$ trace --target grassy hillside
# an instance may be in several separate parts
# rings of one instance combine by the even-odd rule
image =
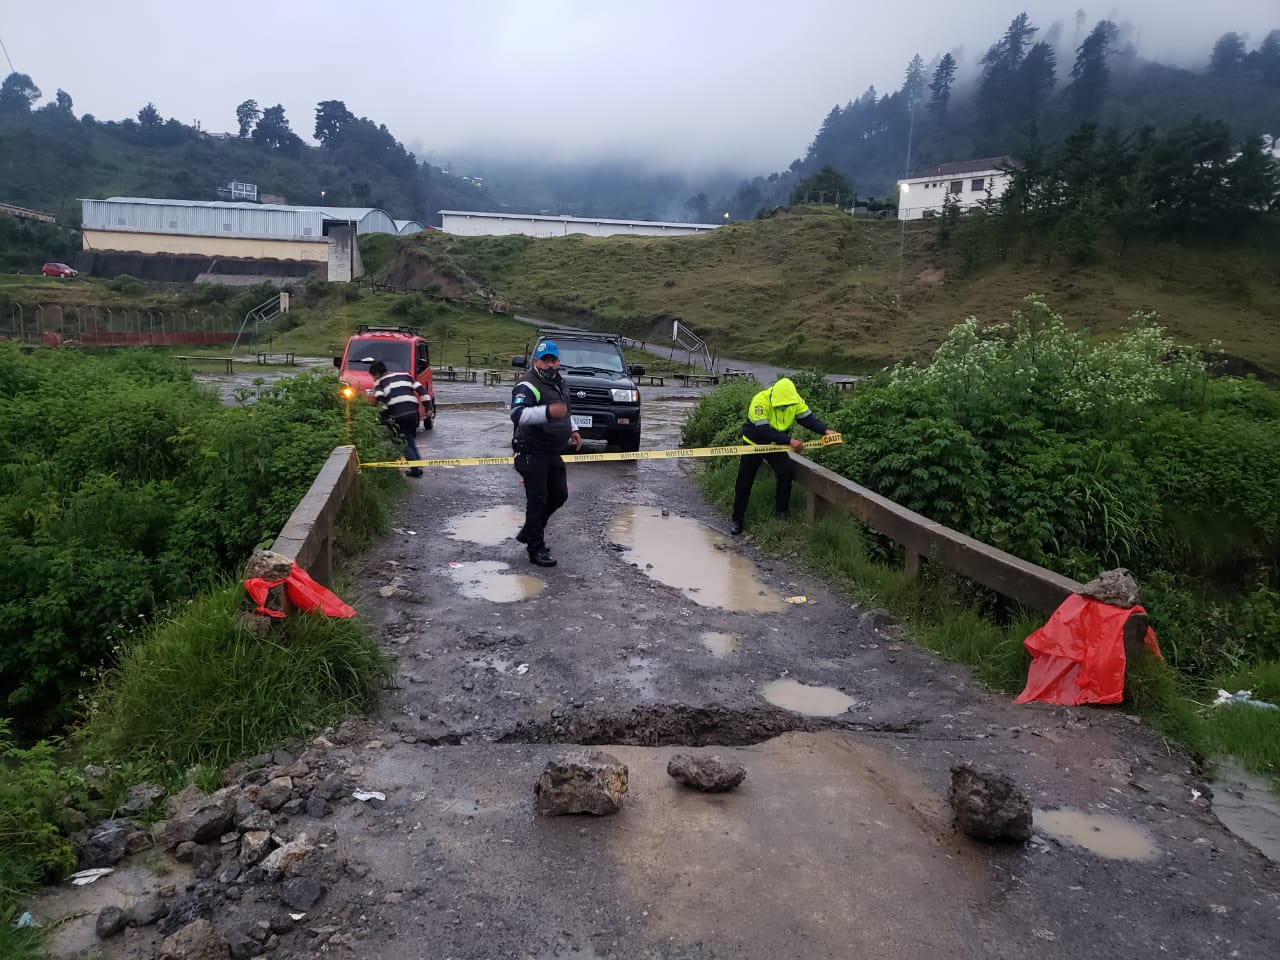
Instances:
[[[684,320],[722,355],[839,370],[858,370],[929,355],[951,325],[972,314],[990,322],[1005,319],[1029,292],[1044,293],[1071,324],[1103,333],[1116,330],[1136,310],[1154,310],[1178,340],[1199,345],[1219,340],[1225,350],[1275,372],[1280,370],[1280,274],[1274,268],[1280,249],[1280,224],[1270,223],[1253,239],[1209,246],[1131,245],[1125,256],[1082,268],[1062,261],[1009,262],[966,272],[957,253],[937,247],[935,225],[861,220],[831,209],[797,208],[765,220],[734,223],[706,235],[674,238],[458,238],[436,233],[401,240],[381,271],[399,278],[464,273],[475,283],[529,312],[657,339],[670,336],[670,319]]]

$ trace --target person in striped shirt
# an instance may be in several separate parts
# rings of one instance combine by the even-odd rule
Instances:
[[[404,371],[388,373],[383,361],[376,361],[369,365],[369,372],[374,378],[374,399],[378,403],[383,421],[395,427],[405,441],[404,457],[411,461],[421,459],[415,440],[419,420],[420,400],[425,398],[425,388]],[[408,477],[423,477],[423,469],[416,466],[409,469]]]

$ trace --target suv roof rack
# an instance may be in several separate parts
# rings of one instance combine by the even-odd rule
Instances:
[[[396,333],[414,336],[418,336],[419,332],[417,327],[405,325],[381,325],[362,323],[357,324],[357,334],[374,333]]]
[[[591,331],[584,331],[565,329],[547,329],[539,328],[536,339],[555,339],[560,338],[567,339],[590,340],[609,342],[617,342],[622,339],[621,335],[614,333],[603,333]]]

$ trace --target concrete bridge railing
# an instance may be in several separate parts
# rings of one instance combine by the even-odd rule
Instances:
[[[311,486],[287,520],[271,549],[291,558],[315,580],[326,587],[332,586],[332,546],[334,526],[343,503],[354,487],[358,471],[358,458],[355,445],[336,447],[319,471]]]
[[[851,514],[869,528],[901,545],[905,553],[905,567],[909,574],[917,574],[922,559],[927,559],[1040,612],[1051,613],[1071,594],[1079,591],[1083,584],[1070,578],[1028,562],[935,522],[800,456],[793,455],[797,482],[806,490],[808,518],[815,519],[833,511]]]

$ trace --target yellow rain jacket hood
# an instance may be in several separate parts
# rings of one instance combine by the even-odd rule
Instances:
[[[757,393],[750,402],[743,438],[748,444],[786,443],[789,439],[789,432],[797,419],[805,426],[820,433],[826,429],[826,425],[814,417],[790,378],[781,378],[770,387]]]

